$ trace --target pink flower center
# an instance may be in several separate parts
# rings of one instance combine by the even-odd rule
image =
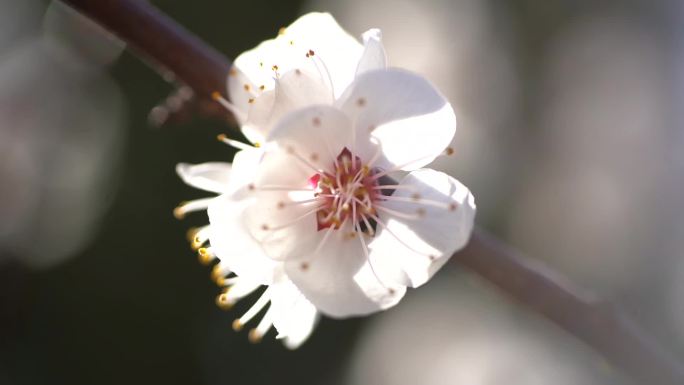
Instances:
[[[337,157],[331,168],[332,172],[326,171],[309,177],[309,182],[316,191],[315,195],[320,204],[320,208],[317,212],[317,230],[330,228],[337,229],[347,220],[351,220],[353,224],[365,225],[365,229],[373,224],[365,223],[367,215],[376,215],[374,205],[380,194],[380,190],[376,189],[378,182],[377,178],[373,178],[373,170],[363,163],[359,157],[352,154],[350,150],[345,147]]]

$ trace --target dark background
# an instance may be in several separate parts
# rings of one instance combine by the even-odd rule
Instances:
[[[218,133],[235,132],[222,121],[200,117],[154,129],[147,123],[147,114],[174,89],[128,51],[109,67],[96,71],[67,69],[66,81],[51,92],[53,77],[60,77],[59,63],[27,72],[24,85],[5,86],[1,99],[5,106],[16,100],[39,104],[36,95],[44,95],[50,105],[77,92],[106,104],[121,103],[114,111],[101,112],[90,106],[60,111],[66,118],[55,123],[51,146],[28,147],[29,156],[36,160],[36,180],[26,190],[40,192],[20,231],[11,213],[25,193],[20,189],[24,163],[3,146],[0,197],[3,235],[0,244],[0,384],[292,384],[393,383],[392,377],[356,375],[363,339],[396,311],[363,319],[341,320],[323,319],[309,341],[296,351],[288,351],[270,334],[259,345],[248,344],[246,332],[233,333],[230,322],[248,308],[249,298],[227,313],[213,305],[219,290],[209,279],[210,268],[200,265],[185,238],[186,229],[207,223],[202,212],[178,222],[171,212],[180,201],[207,196],[181,183],[174,170],[177,162],[230,161],[233,151],[215,139]],[[680,160],[682,69],[681,24],[684,14],[677,1],[487,1],[487,38],[475,33],[457,37],[474,45],[493,44],[492,51],[504,46],[514,85],[487,85],[489,73],[475,71],[477,60],[448,70],[456,77],[469,78],[455,91],[445,90],[458,112],[466,110],[456,137],[462,147],[480,130],[487,134],[456,158],[459,166],[442,165],[474,190],[480,212],[478,222],[526,251],[621,304],[674,352],[684,353],[681,304],[681,214],[682,164]],[[614,108],[605,111],[607,131],[588,136],[588,142],[601,142],[590,152],[606,154],[595,162],[617,165],[606,173],[617,176],[618,201],[626,204],[606,213],[592,207],[577,219],[562,193],[542,188],[554,175],[583,174],[592,170],[576,166],[577,159],[557,159],[557,145],[582,159],[585,150],[547,131],[546,103],[565,90],[544,85],[561,75],[543,75],[551,52],[567,50],[555,38],[571,25],[596,16],[610,31],[613,14],[649,37],[641,47],[652,47],[655,66],[640,66],[633,72],[667,102],[645,112],[642,131],[624,146],[625,133],[609,119],[644,103],[619,98],[641,93],[640,85],[615,90]],[[231,58],[268,38],[306,11],[319,6],[290,1],[154,1],[155,5]],[[61,209],[63,202],[51,203],[58,193],[70,197],[72,190],[52,187],[56,164],[51,154],[74,135],[95,135],[86,128],[74,130],[71,123],[85,109],[92,111],[91,126],[119,121],[116,137],[97,133],[95,140],[107,143],[97,154],[106,153],[86,190],[95,194]],[[517,318],[508,325],[522,323],[540,340],[577,359],[578,372],[595,371],[584,364],[597,360],[578,343],[504,300],[479,281],[472,291],[484,291],[492,308],[503,307]],[[0,3],[5,16],[16,12],[24,27],[5,33],[0,60],[7,60],[31,40],[42,38],[43,13],[49,2],[35,2],[32,12],[21,13],[16,1],[6,0]],[[480,383],[537,384],[523,374],[539,371],[533,364],[515,366],[509,379],[493,375],[502,359],[484,355],[493,361]],[[40,262],[61,246],[62,235],[51,237],[56,229],[86,234],[55,261]],[[439,292],[449,280],[478,280],[460,273],[458,266],[448,266],[424,292]],[[495,123],[480,118],[501,107],[486,96],[506,92],[511,112]],[[542,230],[564,234],[594,227],[611,232],[594,237],[549,238]],[[15,122],[0,113],[7,135],[0,138],[8,146],[19,136]],[[433,314],[426,313],[410,334],[428,333]],[[378,360],[392,368],[393,354],[415,354],[409,344]],[[81,211],[96,213],[91,220],[74,224],[69,220]],[[609,39],[602,51],[631,52],[630,46],[616,48]],[[531,199],[538,214],[519,219]],[[418,6],[451,9],[448,1],[437,1]],[[445,374],[441,383],[475,383]],[[575,187],[591,194],[603,191],[590,183]],[[613,63],[596,62],[577,68],[579,72]],[[625,383],[619,375],[609,374],[604,383]],[[520,198],[537,187],[550,193]],[[416,302],[413,291],[407,297],[404,313]],[[49,124],[34,124],[34,130],[53,130]],[[389,15],[364,14],[366,18],[385,20]],[[398,22],[412,29],[410,14]],[[620,213],[614,221],[601,222],[603,217]],[[596,82],[591,72],[580,81]],[[601,263],[605,253],[619,256]],[[656,145],[641,139],[657,136]],[[638,154],[655,154],[645,162]],[[607,175],[595,178],[601,186]],[[520,227],[531,231],[520,236]],[[385,41],[393,38],[385,29]],[[443,306],[450,306],[448,294]]]

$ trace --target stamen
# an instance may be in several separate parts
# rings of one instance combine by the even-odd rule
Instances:
[[[211,247],[207,247],[207,248],[202,247],[198,249],[198,258],[201,264],[205,265],[209,265],[215,258],[216,260],[216,256]]]
[[[217,102],[236,117],[240,121],[245,121],[247,118],[245,113],[244,113],[234,105],[227,100],[217,91],[216,91],[211,94],[212,99]]]
[[[290,221],[280,225],[272,227],[267,224],[261,224],[261,230],[266,231],[275,231],[283,229],[288,227],[317,212],[317,211],[324,206],[319,206],[307,211],[303,214]]]
[[[415,253],[426,257],[430,259],[430,261],[433,261],[437,258],[431,253],[424,253],[415,249],[411,246],[406,243],[402,238],[398,236],[392,231],[388,227],[383,221],[381,221],[379,217],[375,215],[370,215],[373,220],[391,235],[404,246]]]
[[[303,157],[298,154],[293,147],[289,147],[285,150],[288,154],[293,156],[297,159],[304,165],[311,169],[313,172],[317,173],[321,173],[322,171],[307,160]]]
[[[195,232],[195,235],[192,241],[191,246],[193,250],[197,250],[201,247],[208,241],[209,237],[209,227],[208,225],[200,228]]]
[[[187,213],[199,211],[207,209],[209,204],[214,198],[204,198],[190,201],[182,202],[173,210],[173,214],[176,219],[183,219]]]
[[[242,142],[235,140],[230,139],[224,134],[219,134],[217,137],[218,140],[230,146],[239,150],[247,150],[256,148],[256,146],[251,146]]]
[[[395,196],[389,195],[391,196],[383,196],[380,201],[389,201],[404,202],[418,204],[423,204],[427,206],[431,206],[453,211],[458,207],[453,203],[447,203],[428,199],[424,199],[419,196],[417,198],[413,196],[411,197],[401,197]]]
[[[420,219],[424,216],[424,212],[422,215],[420,213],[412,214],[401,212],[381,206],[382,205],[376,205],[376,208],[379,210],[395,216],[401,218],[412,220]]]
[[[248,322],[257,314],[269,303],[270,299],[270,292],[271,286],[264,291],[264,292],[248,311],[244,313],[242,317],[237,320],[240,328]]]

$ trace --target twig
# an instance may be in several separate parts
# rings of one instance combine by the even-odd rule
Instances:
[[[500,241],[478,229],[466,248],[454,255],[454,259],[492,283],[513,298],[533,309],[603,354],[607,361],[620,368],[642,383],[669,385],[684,385],[684,370],[681,363],[659,346],[653,338],[641,330],[613,305],[590,298],[572,286],[562,277],[541,264],[519,254]],[[195,92],[206,96],[217,90],[224,90],[225,76],[230,64],[228,60],[144,1],[128,0],[63,0],[105,27],[129,43],[141,54],[150,58],[178,76],[181,81],[193,88]]]

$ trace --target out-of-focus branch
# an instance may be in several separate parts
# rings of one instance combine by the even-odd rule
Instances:
[[[564,278],[538,263],[517,253],[497,239],[478,229],[465,249],[455,254],[454,259],[492,283],[513,298],[528,306],[603,354],[607,361],[629,373],[641,383],[669,385],[684,385],[684,369],[676,359],[661,348],[648,334],[641,330],[611,304],[591,299],[571,286]],[[174,74],[197,93],[206,96],[217,90],[224,90],[225,74],[230,65],[228,60],[147,3],[140,0],[63,0],[125,40],[140,54],[151,59]]]
[[[629,374],[641,384],[659,384],[667,385],[684,384],[684,369],[679,361],[659,345],[649,334],[642,330],[614,305],[598,298],[574,285],[565,278],[538,261],[525,256],[481,229],[476,229],[468,245],[454,255],[453,259],[499,288],[511,297],[533,309],[565,330],[585,342],[605,357],[608,362]]]

